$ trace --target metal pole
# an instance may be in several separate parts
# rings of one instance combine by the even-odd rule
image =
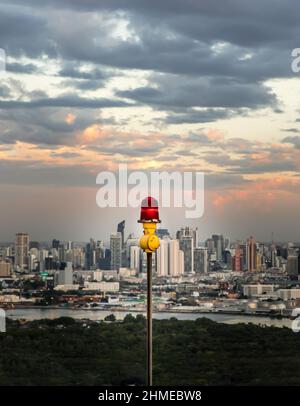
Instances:
[[[152,253],[147,253],[147,386],[152,386]]]

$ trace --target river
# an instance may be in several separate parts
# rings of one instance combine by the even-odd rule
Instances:
[[[35,309],[32,308],[28,309],[15,309],[6,311],[6,316],[13,319],[24,319],[28,320],[49,319],[53,319],[61,317],[71,317],[76,319],[102,320],[107,316],[113,313],[116,317],[117,320],[122,320],[127,314],[131,314],[135,315],[140,313],[128,311],[121,311],[96,309],[92,310],[82,309],[69,309],[65,308],[55,309],[47,308],[43,309],[39,308]],[[204,317],[214,321],[228,324],[247,323],[252,323],[258,325],[262,325],[280,327],[286,327],[291,328],[291,320],[287,319],[273,319],[261,316],[246,316],[242,315],[202,313],[160,312],[156,312],[152,315],[154,319],[169,319],[173,316],[179,320],[195,320]]]

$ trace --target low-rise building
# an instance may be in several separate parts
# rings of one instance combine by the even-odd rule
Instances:
[[[260,284],[255,284],[251,285],[243,285],[243,292],[244,296],[251,297],[265,294],[269,294],[274,292],[274,285]]]

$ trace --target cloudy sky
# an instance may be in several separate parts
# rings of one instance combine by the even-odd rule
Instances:
[[[259,0],[158,0],[0,0],[0,46],[7,54],[6,72],[0,72],[0,240],[12,240],[17,231],[28,231],[33,239],[48,239],[55,237],[82,241],[92,237],[107,239],[108,233],[114,230],[118,221],[126,218],[129,231],[136,231],[136,210],[101,209],[96,206],[96,176],[100,170],[115,170],[119,163],[127,163],[131,169],[201,171],[206,173],[205,213],[202,219],[187,222],[179,210],[162,210],[163,225],[172,231],[185,224],[198,226],[202,240],[213,232],[223,232],[232,238],[244,238],[251,234],[262,240],[270,240],[272,231],[276,240],[300,240],[300,179],[299,175],[300,159],[300,75],[291,71],[291,50],[300,46],[299,1]]]

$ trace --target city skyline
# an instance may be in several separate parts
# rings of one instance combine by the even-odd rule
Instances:
[[[239,240],[232,240],[222,234],[213,234],[203,241],[199,241],[199,230],[188,227],[181,227],[173,237],[167,229],[161,228],[157,230],[157,234],[160,239],[160,246],[153,258],[153,268],[158,276],[176,276],[203,273],[220,270],[239,272],[247,271],[251,273],[271,267],[280,267],[284,264],[277,260],[277,256],[285,258],[284,268],[288,274],[293,275],[298,273],[300,243],[291,242],[279,243],[258,241],[252,236],[243,241]],[[0,248],[0,257],[6,273],[8,265],[16,270],[38,271],[43,272],[48,269],[52,270],[60,268],[63,264],[72,263],[75,269],[83,269],[92,270],[99,269],[118,271],[122,268],[134,269],[138,272],[145,272],[146,258],[139,244],[139,238],[131,232],[127,233],[125,219],[117,224],[117,232],[111,232],[109,243],[91,237],[89,242],[62,241],[54,237],[50,242],[32,240],[28,233],[17,233],[13,243],[4,243]]]

